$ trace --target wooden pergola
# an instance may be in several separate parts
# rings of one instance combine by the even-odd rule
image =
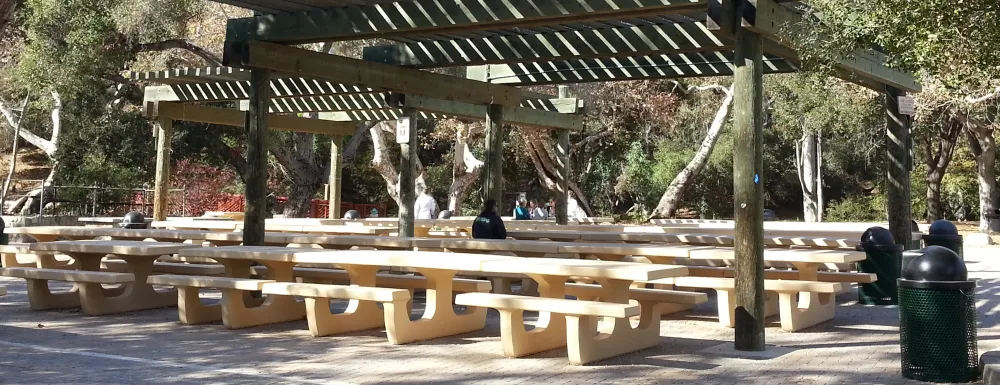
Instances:
[[[763,74],[798,71],[801,61],[791,43],[804,16],[796,10],[804,4],[779,0],[213,0],[255,10],[257,16],[228,20],[223,63],[232,67],[136,74],[134,78],[165,84],[146,89],[147,115],[160,121],[160,138],[169,137],[170,120],[183,119],[245,126],[248,131],[245,245],[263,244],[267,129],[301,130],[338,136],[352,133],[356,121],[447,116],[486,119],[487,149],[484,183],[485,198],[501,199],[502,123],[540,126],[558,130],[560,214],[565,213],[568,174],[569,130],[580,128],[579,101],[567,97],[524,93],[519,86],[644,79],[719,76],[733,76],[735,88],[734,115],[734,198],[736,274],[736,348],[744,350],[764,349],[763,238],[763,162],[762,158]],[[898,112],[897,97],[921,90],[914,76],[886,67],[886,56],[874,50],[861,50],[833,64],[839,77],[886,94],[889,224],[896,239],[910,239],[909,120]],[[408,142],[402,144],[400,235],[412,235],[416,130],[409,130]],[[369,39],[388,39],[394,44],[366,48],[361,60],[320,53],[291,46],[304,43]],[[166,191],[167,145],[159,140],[157,191]],[[190,103],[238,99],[243,109],[224,110]],[[466,78],[428,72],[421,69],[468,66]],[[286,115],[298,112],[322,112],[317,120]],[[161,201],[157,213],[166,213]]]

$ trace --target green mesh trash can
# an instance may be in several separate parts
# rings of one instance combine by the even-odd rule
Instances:
[[[957,228],[950,222],[946,220],[938,220],[932,224],[927,234],[922,236],[925,246],[940,246],[948,248],[958,254],[958,256],[964,258],[963,243],[963,238],[958,232]]]
[[[978,380],[980,373],[977,343],[977,314],[975,296],[976,282],[966,280],[967,273],[963,262],[954,252],[942,247],[932,246],[923,250],[924,254],[909,263],[903,273],[904,278],[898,280],[901,362],[902,375],[907,378],[923,381],[950,383],[972,382]]]
[[[859,298],[859,303],[874,305],[894,305],[898,303],[896,281],[900,276],[903,245],[896,245],[890,231],[881,227],[871,227],[864,233],[856,249],[866,253],[867,258],[857,263],[857,268],[859,272],[876,274],[877,278],[876,282],[860,284],[858,292]]]

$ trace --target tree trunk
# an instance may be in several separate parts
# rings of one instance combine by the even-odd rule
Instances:
[[[553,194],[558,194],[560,190],[556,181],[555,175],[557,175],[558,170],[556,165],[555,156],[551,149],[555,147],[550,138],[546,135],[540,135],[537,131],[521,128],[517,128],[524,143],[542,185]],[[578,203],[588,216],[594,215],[588,200],[577,183],[568,181],[569,189],[575,193]]]
[[[817,160],[816,178],[817,192],[817,221],[822,223],[824,214],[824,205],[823,170],[823,156],[822,145],[823,139],[821,133],[817,137]]]
[[[999,206],[998,197],[995,164],[997,152],[996,144],[993,135],[993,129],[985,124],[977,124],[967,123],[967,128],[970,134],[970,138],[977,165],[978,174],[980,209],[980,222],[979,231],[984,233],[1000,231],[1000,220],[994,216],[986,217],[990,214],[994,214]]]
[[[941,199],[941,184],[947,168],[953,155],[953,151],[956,146],[958,135],[962,126],[957,120],[948,122],[944,131],[935,132],[935,135],[930,135],[924,140],[925,160],[928,167],[926,178],[927,190],[926,194],[927,200],[927,212],[926,219],[928,223],[945,217]]]
[[[46,182],[50,182],[54,181],[58,170],[59,162],[55,155],[58,148],[58,142],[61,131],[61,117],[62,107],[63,107],[60,95],[57,91],[52,91],[51,93],[53,100],[53,108],[51,114],[52,129],[51,130],[51,137],[48,148],[45,149],[46,153],[53,163],[49,174],[45,180]]]
[[[449,189],[448,200],[448,210],[455,216],[460,216],[464,200],[468,194],[468,190],[480,176],[484,163],[474,157],[468,146],[469,130],[464,124],[460,124],[456,132],[452,172],[453,180]]]
[[[11,180],[16,170],[18,147],[21,126],[27,111],[27,107],[30,95],[25,97],[25,98],[21,106],[21,112],[14,127],[15,132],[12,145],[11,165],[10,166],[9,172],[4,182],[2,192],[0,192],[0,211],[3,210],[7,195],[9,191]]]
[[[373,157],[372,162],[373,166],[386,183],[387,192],[399,207],[401,200],[399,189],[399,175],[395,166],[392,160],[386,152],[388,150],[385,139],[386,132],[390,131],[395,132],[394,128],[390,128],[388,122],[380,122],[369,129],[373,147]],[[417,156],[416,179],[415,184],[418,191],[426,188],[425,171]]]
[[[797,172],[803,197],[803,214],[805,222],[819,222],[817,177],[818,135],[814,132],[805,132],[797,143],[796,150],[796,154]]]
[[[651,218],[658,217],[670,218],[674,216],[685,191],[695,180],[708,162],[723,128],[727,120],[733,100],[734,88],[730,86],[720,106],[700,147],[692,159],[681,172],[677,174],[668,186],[657,206],[652,213]]]

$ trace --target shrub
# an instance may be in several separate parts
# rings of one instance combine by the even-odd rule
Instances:
[[[880,194],[875,195],[853,196],[849,196],[839,201],[830,203],[826,209],[824,219],[833,222],[877,222],[886,220],[886,199],[884,195]]]

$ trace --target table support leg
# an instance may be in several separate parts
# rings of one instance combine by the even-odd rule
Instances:
[[[178,297],[175,291],[157,292],[146,281],[152,270],[156,258],[135,258],[127,256],[121,256],[128,264],[127,270],[135,276],[135,281],[125,284],[121,288],[105,289],[101,284],[87,282],[79,283],[81,308],[84,314],[92,316],[158,308],[176,306]],[[80,258],[74,257],[80,264],[82,270],[99,271],[101,259],[94,257]]]
[[[330,310],[330,298],[305,298],[305,309],[311,335],[318,337],[379,328],[385,326],[387,318],[383,310],[378,307],[376,302],[368,301],[350,300],[348,307],[343,313],[333,314]],[[350,277],[351,284],[355,286],[376,287],[376,277],[379,267],[375,266],[352,266],[346,269]],[[406,307],[407,303],[399,302],[397,306]]]
[[[222,317],[224,326],[229,329],[237,329],[300,320],[306,317],[306,312],[303,303],[297,302],[293,296],[277,295],[268,295],[261,303],[259,299],[246,300],[250,293],[246,291],[233,289],[222,289]],[[267,268],[267,277],[278,282],[294,282],[293,269],[293,264],[281,262],[262,262]],[[250,261],[230,261],[225,263],[228,277],[250,277]]]
[[[836,303],[834,294],[802,292],[803,293],[779,293],[781,326],[783,330],[793,332],[833,319],[835,315]]]
[[[392,303],[383,303],[383,310],[386,314],[386,330],[391,344],[401,344],[466,333],[483,329],[485,325],[487,309],[483,308],[471,308],[462,314],[457,314],[453,307],[453,281],[456,271],[421,269],[416,269],[427,279],[426,304],[423,317],[415,321],[409,320],[409,313],[404,306]]]
[[[208,305],[202,304],[201,300],[199,296],[200,288],[196,287],[178,287],[178,295],[179,319],[182,324],[187,325],[193,325],[204,324],[221,321],[222,319],[222,308],[220,303]]]
[[[47,280],[33,279],[26,279],[30,310],[45,310],[67,308],[80,307],[80,296],[76,284],[70,291],[53,293],[50,288]]]
[[[660,345],[660,305],[649,301],[639,301],[641,311],[638,325],[633,328],[630,319],[626,318],[605,319],[597,330],[600,317],[588,316],[566,316],[567,348],[570,364],[581,365]],[[607,294],[606,302],[628,303],[630,281],[598,279]]]

